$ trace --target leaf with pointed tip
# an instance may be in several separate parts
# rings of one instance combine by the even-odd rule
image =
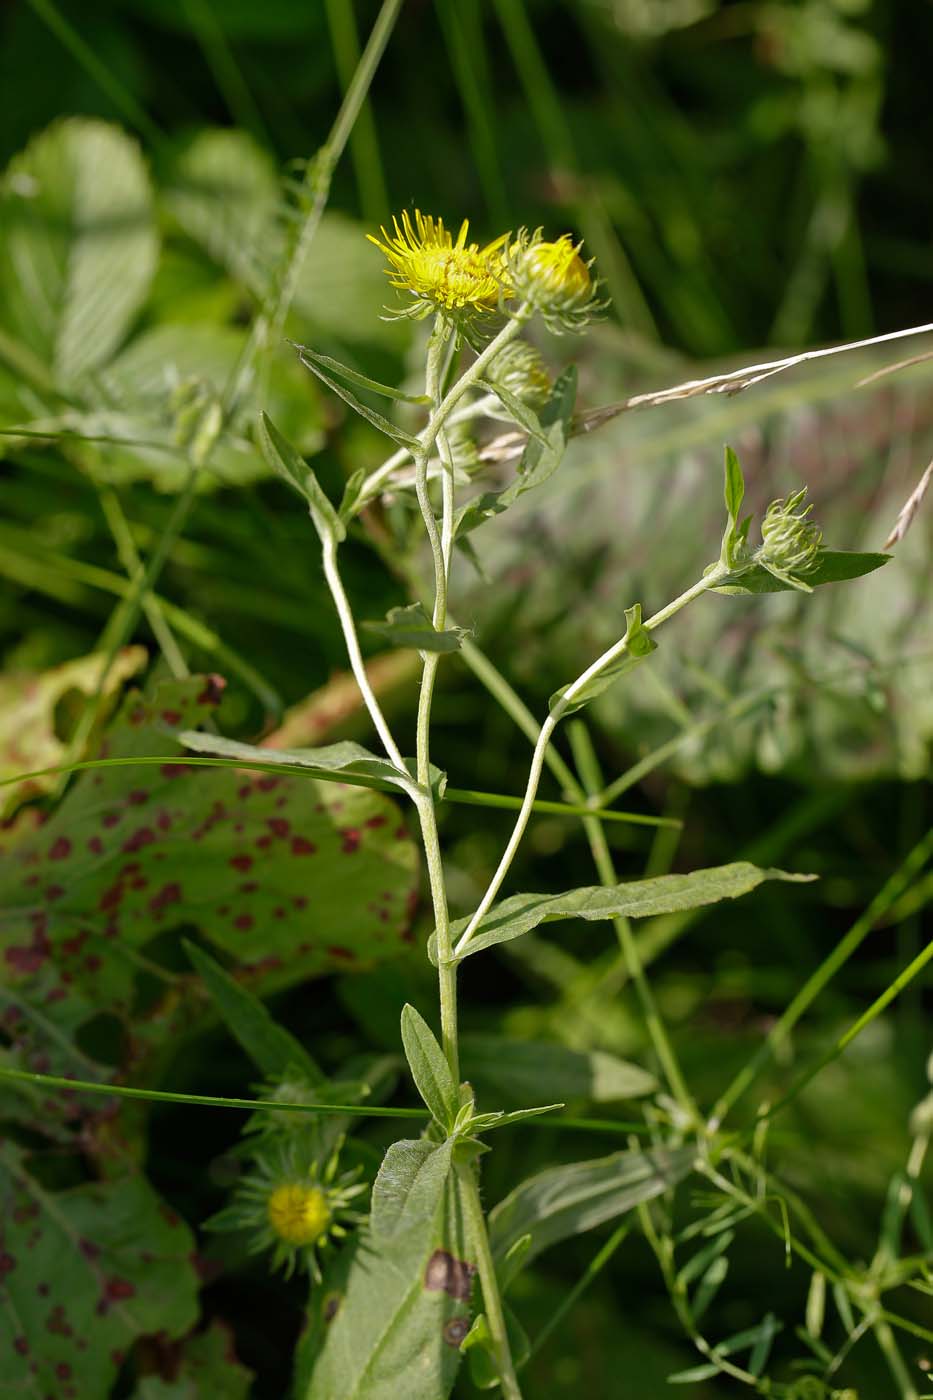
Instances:
[[[186,729],[178,734],[179,741],[191,752],[242,761],[244,767],[254,763],[257,769],[285,769],[323,782],[333,782],[385,791],[398,789],[410,795],[419,787],[411,771],[400,771],[387,759],[381,758],[354,741],[346,740],[316,748],[302,749],[271,748],[246,744],[217,735]],[[431,764],[431,787],[437,799],[442,798],[447,785],[446,774]]]
[[[640,603],[624,611],[627,625],[625,636],[626,648],[615,660],[590,678],[584,685],[574,691],[573,699],[561,709],[561,715],[565,717],[574,714],[612,685],[623,675],[630,671],[657,649],[657,644],[642,623],[642,611]],[[570,686],[564,686],[550,697],[549,709],[552,713],[565,698]]]
[[[306,501],[316,529],[322,541],[329,539],[340,541],[346,537],[346,529],[337,512],[321,487],[314,472],[276,427],[266,413],[261,412],[259,422],[259,441],[262,452],[270,468],[296,490]]]
[[[406,1056],[415,1084],[422,1099],[436,1121],[447,1133],[451,1130],[459,1108],[458,1092],[445,1057],[437,1040],[430,1028],[414,1007],[406,1003],[401,1014],[401,1034]]]
[[[316,358],[309,357],[299,349],[299,360],[307,368],[361,417],[401,447],[417,450],[420,446],[419,440],[364,404],[318,363]]]
[[[417,602],[410,605],[391,609],[384,621],[366,621],[361,625],[367,630],[380,636],[392,646],[416,649],[423,652],[449,653],[458,650],[466,633],[464,629],[457,627],[444,630],[437,630],[422,604]]]
[[[335,1268],[312,1294],[310,1326],[300,1348],[297,1400],[418,1400],[447,1400],[461,1361],[459,1343],[468,1331],[475,1253],[465,1233],[460,1181],[451,1168],[452,1142],[398,1142],[389,1149],[374,1186],[372,1226],[339,1256]]]
[[[431,400],[428,394],[408,394],[401,390],[371,379],[334,358],[313,351],[309,347],[292,342],[302,361],[309,368],[313,367],[307,363],[312,360],[314,365],[360,388],[397,401],[420,405],[429,404]]]
[[[809,589],[831,583],[853,580],[875,571],[888,562],[892,556],[884,553],[834,551],[820,549],[814,565],[800,579]],[[749,593],[756,594],[794,590],[794,585],[779,578],[759,564],[743,572],[736,574],[735,578],[709,590],[729,595]]]
[[[184,940],[185,951],[194,968],[199,974],[223,1021],[260,1071],[271,1079],[282,1079],[291,1071],[301,1071],[312,1085],[321,1082],[324,1076],[310,1055],[295,1037],[275,1021],[261,1001],[231,975],[213,958],[188,940]]]
[[[586,887],[560,894],[517,894],[493,906],[480,922],[469,942],[458,955],[458,960],[488,947],[517,938],[546,922],[565,919],[606,920],[621,916],[635,918],[687,911],[746,894],[766,880],[801,882],[812,880],[815,876],[789,873],[778,869],[760,868],[748,862],[737,862],[727,865],[698,870],[688,874],[663,876],[606,886]],[[463,918],[452,925],[451,932],[454,943],[464,932],[470,920]]]
[[[739,460],[733,449],[727,445],[725,449],[725,484],[724,491],[726,508],[733,525],[737,524],[745,490],[743,474]]]
[[[525,1180],[491,1211],[489,1218],[490,1241],[495,1259],[501,1262],[524,1236],[531,1236],[521,1262],[528,1263],[541,1252],[564,1239],[598,1226],[671,1189],[688,1175],[697,1153],[689,1147],[671,1150],[623,1151],[598,1159],[555,1166]]]

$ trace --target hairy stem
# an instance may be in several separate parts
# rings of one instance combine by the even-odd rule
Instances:
[[[471,1229],[477,1252],[478,1269],[483,1297],[483,1304],[496,1358],[503,1400],[521,1400],[521,1392],[511,1357],[502,1302],[498,1286],[475,1169],[471,1164],[458,1164],[456,1170],[461,1186],[467,1224]]]

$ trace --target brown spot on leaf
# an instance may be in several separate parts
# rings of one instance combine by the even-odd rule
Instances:
[[[69,839],[63,836],[59,836],[55,841],[49,850],[49,859],[54,860],[61,860],[66,858],[71,852],[72,847]]]
[[[201,705],[209,705],[214,706],[219,704],[227,683],[225,678],[213,672],[206,679],[206,683],[204,688],[197,698],[197,703]]]
[[[463,1317],[455,1317],[448,1320],[442,1331],[443,1340],[450,1346],[459,1347],[465,1338],[470,1328],[469,1318]]]
[[[311,854],[315,853],[317,849],[316,845],[306,838],[302,836],[295,836],[291,842],[291,850],[293,854],[298,855]]]
[[[425,1269],[424,1286],[427,1291],[444,1291],[452,1298],[462,1301],[469,1301],[472,1287],[472,1280],[476,1270],[475,1266],[466,1261],[458,1259],[445,1250],[437,1249],[431,1256]]]
[[[336,1293],[331,1293],[325,1300],[323,1306],[323,1318],[325,1322],[329,1322],[333,1320],[339,1309],[342,1300],[340,1294]]]

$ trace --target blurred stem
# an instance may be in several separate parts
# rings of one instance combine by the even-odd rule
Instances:
[[[144,568],[116,490],[110,485],[100,486],[98,494],[102,510],[115,543],[121,563],[130,581],[134,580]],[[188,677],[189,672],[184,657],[165,617],[160,602],[148,591],[142,598],[142,608],[172,674],[176,678]]]
[[[245,81],[210,0],[183,0],[183,5],[219,92],[235,124],[250,132],[263,146],[272,147],[269,134],[249,87]]]
[[[478,1184],[475,1165],[461,1162],[455,1168],[461,1185],[467,1225],[471,1229],[477,1253],[478,1270],[482,1289],[484,1308],[496,1359],[502,1396],[507,1400],[523,1400],[513,1365],[502,1304]]]
[[[619,916],[612,921],[623,953],[628,974],[635,986],[650,1039],[673,1096],[682,1111],[691,1123],[697,1120],[696,1105],[688,1089],[640,959],[630,920]],[[603,784],[588,731],[582,721],[575,719],[568,728],[569,739],[578,771],[588,796],[594,798]],[[584,817],[583,824],[598,873],[603,886],[613,886],[619,882],[602,823],[596,816]]]
[[[590,1262],[580,1277],[565,1295],[555,1310],[539,1331],[530,1346],[527,1356],[518,1369],[523,1368],[545,1344],[551,1335],[576,1304],[578,1300],[607,1264],[630,1232],[632,1227],[630,1221],[624,1221],[614,1231]]]
[[[711,1116],[710,1129],[717,1129],[728,1112],[756,1078],[767,1062],[777,1054],[793,1027],[833,977],[858,948],[877,923],[922,870],[933,853],[933,828],[914,847],[832,952],[809,977],[801,989],[773,1026],[764,1042],[756,1053],[743,1067],[716,1103]]]
[[[366,221],[375,224],[386,218],[389,204],[371,105],[367,98],[362,104],[350,137],[350,144],[362,215]],[[360,59],[359,38],[352,0],[326,0],[327,17],[337,70],[342,86],[348,88]]]
[[[499,157],[499,147],[496,136],[494,95],[486,67],[483,35],[476,0],[436,0],[436,10],[466,116],[472,151],[490,216],[500,230],[509,224],[508,203]]]

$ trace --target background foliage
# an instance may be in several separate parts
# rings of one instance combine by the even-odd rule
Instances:
[[[0,762],[5,776],[48,766],[100,734],[122,682],[150,667],[164,686],[145,702],[130,692],[107,733],[108,752],[176,753],[158,729],[210,708],[225,733],[287,747],[366,737],[304,515],[267,469],[251,433],[259,403],[314,464],[334,500],[352,469],[380,462],[380,442],[279,346],[261,360],[158,582],[165,614],[193,672],[223,674],[227,687],[168,682],[152,614],[124,637],[114,608],[166,535],[198,440],[247,340],[249,317],[301,203],[279,184],[323,143],[374,4],[167,0],[18,3],[2,13],[0,422],[30,431],[5,434],[0,542]],[[926,95],[929,9],[855,0],[720,4],[713,0],[408,0],[343,163],[286,331],[390,384],[417,370],[418,328],[380,319],[386,281],[363,233],[404,205],[472,219],[479,237],[522,223],[583,235],[613,298],[612,318],[578,346],[583,407],[701,374],[697,363],[912,325],[929,279],[927,144],[915,117]],[[51,1072],[250,1097],[256,1071],[212,1017],[176,935],[180,929],[228,952],[326,1071],[357,1081],[362,1053],[397,1057],[399,1007],[433,1004],[413,846],[388,795],[168,765],[79,776],[47,824],[27,805],[3,836],[4,1059]],[[744,859],[819,873],[819,885],[764,887],[746,903],[642,924],[641,945],[694,1093],[711,1104],[797,990],[925,831],[933,699],[928,612],[929,523],[921,516],[885,571],[815,598],[705,599],[631,685],[607,693],[588,714],[606,779],[632,769],[625,805],[682,820],[683,829],[611,828],[620,873],[653,875]],[[877,550],[933,450],[927,364],[858,387],[909,345],[810,365],[745,393],[624,415],[574,445],[559,475],[475,537],[486,582],[462,564],[454,612],[535,709],[616,635],[631,599],[659,606],[696,576],[719,537],[722,441],[740,451],[754,510],[806,479],[831,544]],[[219,1238],[194,1233],[227,1196],[237,1115],[42,1093],[4,1084],[0,1198],[15,1223],[0,1261],[70,1251],[56,1285],[104,1322],[22,1295],[8,1269],[17,1322],[0,1322],[11,1395],[37,1365],[50,1395],[284,1395],[305,1297]],[[617,1057],[655,1069],[621,958],[602,923],[535,933],[463,968],[464,1070],[496,1105],[561,1098],[626,1122],[654,1081],[626,1082]],[[848,1258],[872,1257],[890,1178],[903,1165],[929,1043],[922,985],[916,983],[783,1113],[770,1142],[781,1171]],[[694,1363],[644,1242],[635,1231],[527,1369],[528,1394],[664,1395],[665,1377]],[[763,1090],[775,1098],[919,952],[927,878],[893,905],[805,1020]],[[444,667],[435,746],[453,785],[513,793],[523,787],[528,745],[457,660]],[[704,1322],[714,1336],[805,1312],[810,1270],[784,1266],[783,1243],[751,1220],[730,1248],[731,1273]],[[619,1140],[543,1128],[499,1136],[483,1190],[493,1203],[537,1167],[611,1152]],[[444,830],[457,906],[475,904],[507,829],[507,815],[446,806]],[[593,882],[585,835],[573,820],[537,818],[516,881],[534,890]],[[599,1247],[590,1234],[547,1252],[510,1297],[534,1337]],[[346,546],[347,587],[366,617],[405,601],[365,541]],[[403,728],[417,703],[408,652],[380,658],[379,691]],[[882,1358],[864,1344],[839,1378],[870,1400],[892,1393]],[[197,841],[215,869],[208,911],[174,865]],[[66,1343],[89,1326],[107,1326],[107,1363],[85,1372]],[[96,691],[100,651],[123,645],[91,735],[81,697]],[[369,1171],[393,1133],[374,1119],[356,1139]],[[785,1369],[807,1352],[790,1326],[773,1344]],[[906,1296],[898,1309],[930,1327],[929,1298]],[[719,1379],[692,1387],[700,1397],[740,1392]],[[905,1351],[918,1384],[925,1342]],[[83,921],[103,907],[115,930]],[[118,862],[103,880],[91,855]]]

